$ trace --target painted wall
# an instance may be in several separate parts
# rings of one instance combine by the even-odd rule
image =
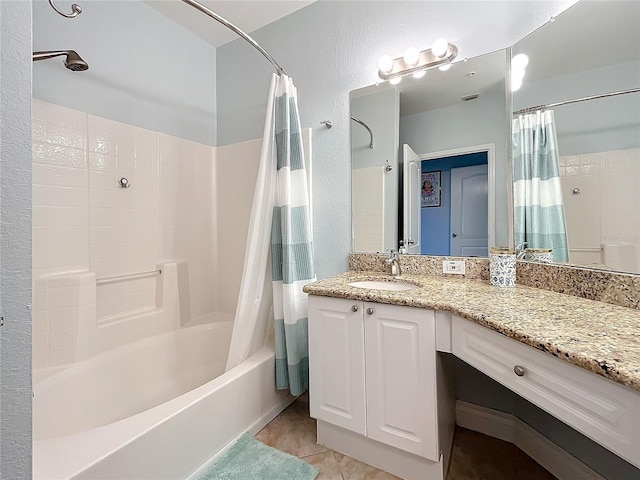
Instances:
[[[637,93],[561,106],[553,109],[556,122],[560,155],[572,155],[635,148],[640,146],[640,94]],[[545,104],[638,87],[640,83],[640,62],[629,62],[611,66],[538,81],[526,82],[526,76],[522,88],[513,95],[514,110],[537,105]]]
[[[65,68],[60,58],[36,62],[33,67],[33,97],[86,112],[105,118],[211,145],[216,144],[216,49],[140,1],[86,1],[82,3],[83,13],[71,20],[59,16],[45,0],[35,0],[33,4],[33,49],[41,50],[74,49],[90,65],[89,71],[71,72]],[[69,9],[69,4],[64,3],[59,7]]]
[[[503,85],[497,85],[474,101],[462,102],[458,105],[400,118],[400,142],[409,144],[419,155],[481,144],[495,144],[495,174],[496,218],[497,227],[495,245],[509,245],[508,200],[507,182],[510,157],[507,151],[507,137],[510,126],[506,117],[507,108]]]
[[[427,207],[421,208],[421,254],[450,256],[451,214],[450,216],[451,200],[451,169],[466,166],[487,164],[487,155],[485,151],[473,154],[456,156],[443,159],[437,159],[422,161],[422,172],[441,170],[441,205],[437,207]]]
[[[31,366],[31,144],[31,50],[31,2],[19,1],[1,1],[0,6],[0,256],[0,310],[4,319],[4,325],[0,327],[0,478],[21,480],[31,478],[32,411]]]
[[[298,87],[302,126],[314,128],[314,192],[315,214],[314,221],[316,270],[320,279],[341,272],[347,268],[347,255],[351,247],[349,127],[349,91],[375,83],[377,75],[377,61],[382,54],[400,55],[410,44],[425,48],[442,35],[459,46],[461,59],[502,49],[512,44],[574,2],[567,1],[530,2],[493,1],[489,2],[459,1],[397,2],[319,1],[251,34],[271,53],[292,77]],[[262,132],[265,112],[265,104],[272,68],[262,57],[243,41],[237,40],[217,49],[218,144],[223,145],[260,137]],[[325,129],[319,122],[330,119],[335,126],[330,130]]]

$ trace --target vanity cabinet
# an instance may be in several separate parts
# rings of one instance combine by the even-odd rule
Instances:
[[[640,466],[640,394],[599,376],[462,318],[453,316],[452,323],[452,352],[456,356],[607,448],[636,466]]]
[[[436,395],[435,311],[418,308],[383,304],[311,295],[309,301],[310,411],[312,417],[358,434],[381,443],[435,462],[439,461]]]

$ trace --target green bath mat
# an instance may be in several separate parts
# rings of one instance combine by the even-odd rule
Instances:
[[[265,445],[248,433],[244,433],[215,463],[210,466],[207,470],[198,480],[314,480],[319,472],[317,468],[293,456]]]

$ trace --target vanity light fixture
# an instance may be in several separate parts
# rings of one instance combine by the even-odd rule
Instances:
[[[381,57],[378,64],[379,68],[378,75],[383,80],[390,80],[390,83],[397,84],[403,76],[414,74],[414,77],[419,78],[424,75],[426,70],[431,68],[443,66],[448,66],[458,54],[458,50],[456,46],[443,39],[439,39],[435,41],[430,49],[419,51],[415,47],[411,47],[406,50],[403,56],[394,59],[387,55]]]

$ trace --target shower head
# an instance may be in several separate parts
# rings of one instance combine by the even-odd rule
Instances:
[[[33,52],[33,61],[43,60],[59,56],[65,56],[64,63],[66,68],[73,71],[84,71],[89,68],[88,64],[73,50],[64,50],[60,51],[43,51]]]

